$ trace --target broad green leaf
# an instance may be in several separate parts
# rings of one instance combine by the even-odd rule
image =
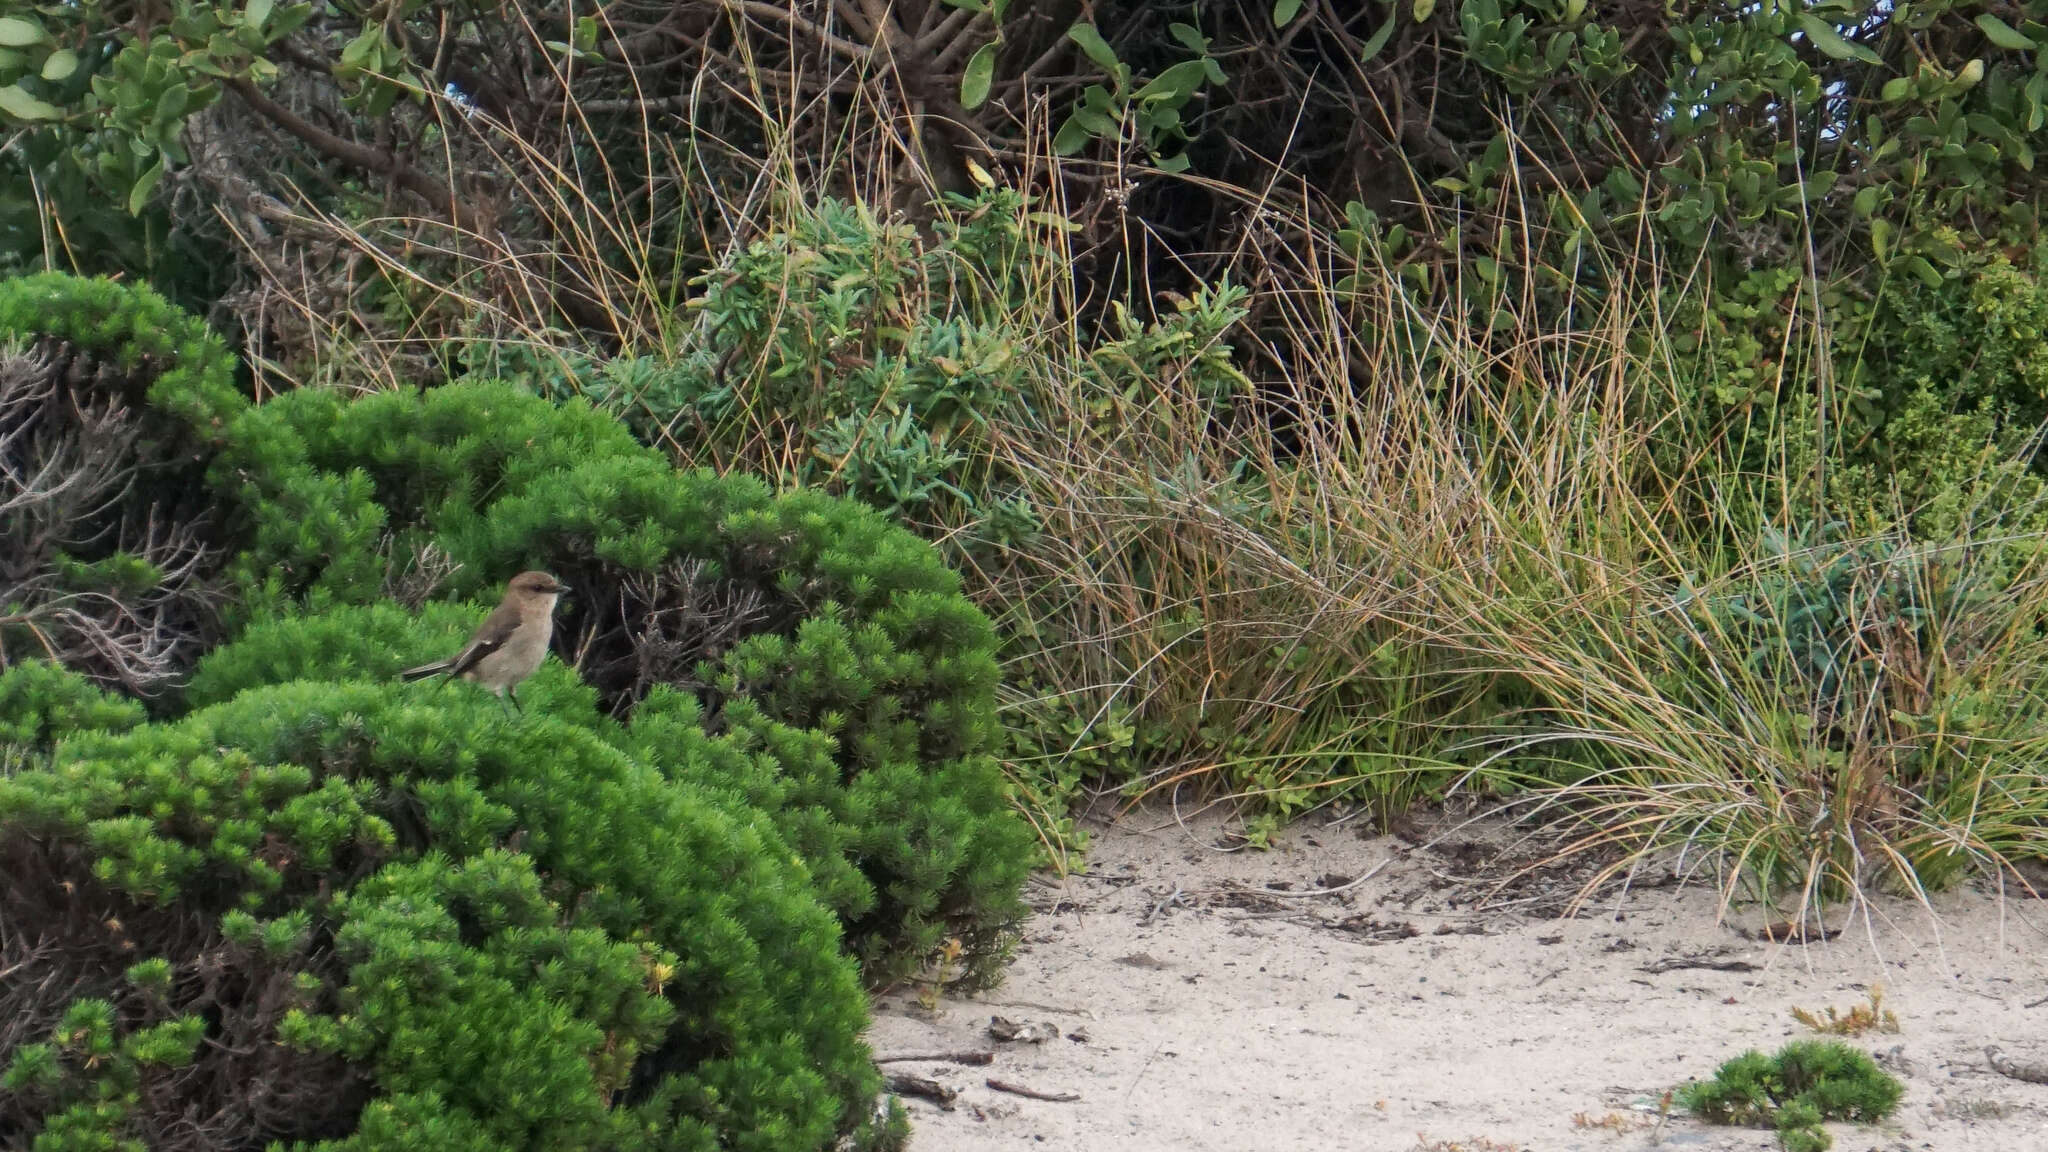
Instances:
[[[1436,6],[1436,0],[1414,0],[1412,9],[1415,22],[1419,23],[1426,22],[1433,13]]]
[[[0,47],[28,47],[42,43],[46,37],[46,33],[40,24],[32,20],[18,17],[0,17]]]
[[[1178,173],[1186,170],[1191,163],[1185,154],[1178,154],[1173,156],[1156,159],[1155,166],[1162,171],[1172,173]]]
[[[1366,42],[1362,47],[1360,60],[1361,64],[1368,63],[1380,53],[1389,41],[1397,23],[1395,19],[1390,16],[1383,19],[1381,25]]]
[[[1206,54],[1210,41],[1201,35],[1198,29],[1186,23],[1176,22],[1169,25],[1169,31],[1175,40],[1190,51],[1199,54]]]
[[[1993,44],[2001,48],[2018,51],[2034,51],[2038,47],[2030,38],[2013,28],[1998,17],[1989,13],[1982,13],[1976,17],[1975,22]]]
[[[312,14],[311,4],[300,3],[286,7],[277,16],[277,23],[269,30],[277,37],[286,36],[297,30],[309,20]]]
[[[62,114],[59,109],[32,96],[15,83],[0,88],[0,113],[10,118],[25,121],[47,121],[61,119]]]
[[[583,16],[576,20],[574,31],[574,43],[579,51],[591,51],[596,45],[599,30],[597,18],[593,16]]]
[[[1304,0],[1275,0],[1272,12],[1272,18],[1275,29],[1284,28],[1298,16],[1303,8]]]
[[[1139,101],[1163,97],[1177,101],[1186,99],[1201,87],[1206,75],[1203,60],[1181,62],[1167,69],[1135,93],[1133,99]]]
[[[1056,133],[1053,142],[1053,147],[1056,155],[1069,156],[1076,154],[1086,145],[1092,134],[1082,122],[1078,111],[1067,119]]]
[[[364,108],[368,115],[374,118],[387,115],[403,93],[398,86],[388,83],[378,83],[371,86]]]
[[[1577,42],[1569,32],[1563,32],[1552,36],[1545,45],[1543,56],[1545,68],[1554,73],[1561,67]]]
[[[1879,189],[1874,184],[1858,190],[1852,202],[1852,209],[1857,216],[1867,218],[1874,214],[1878,205]]]
[[[129,195],[127,208],[132,216],[137,216],[146,204],[150,195],[164,174],[164,160],[160,154],[154,163],[139,176]]]
[[[52,52],[44,62],[40,74],[44,80],[55,83],[65,80],[75,72],[79,62],[76,53],[69,49],[59,49]]]
[[[381,42],[382,30],[381,26],[373,26],[352,39],[344,46],[340,54],[339,62],[343,70],[354,70],[364,68],[366,64],[377,52]]]
[[[1902,76],[1886,81],[1881,90],[1881,99],[1886,102],[1896,102],[1904,99],[1912,94],[1914,87],[1913,78]]]
[[[1107,136],[1115,133],[1117,129],[1117,122],[1107,114],[1093,107],[1085,105],[1075,108],[1074,119],[1078,120],[1085,131],[1094,136]]]
[[[1824,54],[1836,59],[1856,59],[1873,64],[1883,64],[1882,58],[1870,48],[1847,40],[1832,25],[1810,13],[1802,13],[1800,17],[1800,28]]]
[[[163,124],[175,123],[186,113],[190,100],[190,89],[183,83],[177,83],[166,88],[159,97],[153,118],[157,122]]]
[[[243,19],[244,24],[261,30],[274,10],[274,0],[249,0]]]
[[[977,108],[987,100],[992,86],[998,42],[992,41],[982,46],[970,57],[962,78],[960,97],[963,107],[969,110]]]
[[[1121,63],[1112,49],[1092,24],[1078,22],[1068,30],[1068,37],[1079,45],[1091,60],[1106,71],[1117,74],[1121,67]]]
[[[1886,220],[1878,218],[1871,221],[1870,230],[1874,254],[1881,261],[1887,259],[1890,249],[1890,240],[1893,226]]]
[[[1913,255],[1904,260],[1905,267],[1930,287],[1939,288],[1942,284],[1941,274],[1925,256]]]

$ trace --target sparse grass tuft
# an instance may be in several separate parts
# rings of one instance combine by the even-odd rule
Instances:
[[[1852,1005],[1846,1013],[1840,1013],[1832,1006],[1825,1008],[1825,1017],[1795,1006],[1790,1011],[1795,1020],[1817,1033],[1847,1036],[1860,1036],[1868,1032],[1895,1033],[1900,1032],[1900,1025],[1894,1013],[1883,1005],[1883,994],[1881,986],[1873,985],[1867,991],[1867,1003]]]

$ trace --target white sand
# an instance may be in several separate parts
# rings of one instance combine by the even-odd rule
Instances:
[[[1447,818],[1400,839],[1311,824],[1288,832],[1276,850],[1221,852],[1222,826],[1145,809],[1093,831],[1087,874],[1033,883],[1034,918],[1003,988],[928,1011],[908,992],[882,998],[871,1038],[878,1055],[994,1049],[993,1064],[887,1063],[885,1070],[929,1077],[960,1091],[953,1111],[912,1098],[913,1152],[1032,1147],[1068,1150],[1371,1150],[1774,1149],[1771,1132],[1706,1126],[1676,1112],[1658,1128],[1658,1096],[1744,1050],[1810,1034],[1788,1010],[1850,1009],[1877,983],[1902,1030],[1849,1039],[1887,1062],[1908,1086],[1899,1114],[1884,1126],[1831,1125],[1839,1151],[2048,1152],[2048,1087],[1999,1076],[1986,1062],[1987,1043],[2021,1059],[2048,1059],[2048,903],[1972,889],[1935,898],[1935,914],[1904,900],[1864,909],[1835,940],[1801,946],[1754,941],[1715,917],[1715,893],[1694,886],[1641,887],[1564,921],[1554,911],[1587,874],[1551,875],[1498,896],[1486,911],[1473,906],[1529,856],[1498,821],[1444,835]],[[997,1043],[987,1033],[990,1015],[1057,1024],[1062,1037],[1041,1044]],[[1251,889],[1331,887],[1385,863],[1369,880],[1337,896],[1274,900]],[[1644,970],[1673,959],[1751,963],[1755,971]],[[1078,1092],[1077,1102],[1038,1102],[988,1088],[990,1077],[1044,1093]]]

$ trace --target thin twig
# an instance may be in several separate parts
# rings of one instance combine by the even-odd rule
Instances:
[[[1044,1092],[993,1078],[989,1078],[985,1081],[989,1088],[1034,1100],[1053,1102],[1073,1102],[1082,1099],[1078,1093],[1068,1092]]]
[[[970,1065],[987,1065],[992,1063],[994,1053],[990,1051],[965,1050],[961,1051],[901,1054],[878,1056],[873,1060],[877,1064],[919,1062],[943,1062]]]

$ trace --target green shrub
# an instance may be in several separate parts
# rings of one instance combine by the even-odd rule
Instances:
[[[582,397],[619,416],[645,440],[674,448],[682,458],[757,468],[771,459],[778,479],[841,491],[916,522],[1009,523],[1029,514],[1012,504],[1016,485],[993,474],[990,427],[1019,414],[1037,334],[1011,321],[1022,263],[1030,254],[1021,225],[1022,198],[1004,190],[988,192],[942,219],[939,241],[927,245],[907,223],[883,220],[864,206],[826,199],[740,251],[728,266],[698,279],[704,294],[693,302],[708,337],[674,361],[632,356],[540,375],[531,382],[549,395]]]
[[[151,439],[193,452],[201,445],[219,446],[236,416],[249,407],[249,401],[234,384],[235,365],[223,341],[194,316],[170,304],[151,288],[99,278],[82,279],[57,272],[0,280],[0,342],[28,343],[46,339],[62,346],[58,354],[87,357],[82,374],[97,388],[111,390],[127,406],[152,410],[160,418],[150,429]]]
[[[49,332],[135,372],[107,378],[159,415],[136,438],[176,467],[135,487],[153,504],[118,511],[117,523],[193,523],[167,568],[147,553],[7,553],[0,563],[65,621],[87,595],[119,621],[137,616],[177,642],[142,669],[87,665],[93,675],[139,690],[181,671],[203,643],[270,618],[405,597],[493,598],[510,571],[550,567],[576,588],[560,626],[581,653],[581,671],[611,713],[624,716],[656,684],[695,694],[708,725],[724,732],[731,702],[752,701],[731,714],[801,729],[830,744],[829,770],[807,760],[797,802],[831,812],[834,836],[800,838],[822,871],[843,877],[829,889],[878,981],[909,973],[951,933],[967,940],[972,978],[992,979],[1004,936],[1023,911],[1015,892],[1030,861],[1029,831],[1010,815],[993,761],[994,634],[932,549],[859,505],[803,491],[775,497],[754,480],[676,471],[609,416],[580,402],[557,406],[512,386],[479,383],[348,401],[331,392],[298,392],[253,409],[234,390],[217,339],[146,291],[53,276],[10,283],[0,301],[1,331]],[[288,678],[358,675],[400,649],[413,661],[441,656],[461,642],[460,624],[427,626],[444,651],[372,641],[406,632],[388,615],[361,636],[314,622],[277,650],[255,646],[221,658],[191,686],[199,701],[222,701],[241,688]],[[57,651],[47,621],[0,611],[0,651]],[[899,814],[906,823],[892,833],[871,824]]]
[[[1711,1080],[1689,1083],[1678,1091],[1682,1105],[1712,1123],[1775,1127],[1787,1152],[1827,1148],[1831,1143],[1819,1123],[1836,1120],[1876,1123],[1894,1112],[1904,1088],[1864,1053],[1839,1041],[1795,1040],[1771,1057],[1751,1050],[1723,1064]]]
[[[1874,305],[1851,314],[1844,380],[1851,397],[1845,466],[1834,471],[1830,495],[1846,510],[1874,521],[1904,506],[1918,535],[1941,539],[1995,514],[2015,520],[2014,529],[2039,530],[2045,494],[2036,438],[2048,411],[2048,250],[2028,249],[2017,264],[2004,250],[1976,239],[1941,233],[1952,266],[1934,283],[1906,275],[1887,280]]]
[[[2048,253],[1943,229],[1932,235],[1944,265],[1939,275],[1853,273],[1816,279],[1792,266],[1760,267],[1717,283],[1689,284],[1672,298],[1682,418],[1671,422],[1662,407],[1644,416],[1667,422],[1660,454],[1669,475],[1702,474],[1712,499],[1736,503],[1751,529],[1785,522],[1785,505],[1844,522],[1856,534],[1886,532],[1902,522],[1921,540],[1945,540],[1971,531],[2039,531],[2047,498],[2035,436],[2048,411],[2048,291],[2041,278]]]
[[[0,669],[0,746],[48,748],[64,735],[85,730],[123,731],[144,721],[144,711],[136,702],[109,694],[90,681],[49,661],[26,661]]]
[[[728,701],[718,736],[703,732],[695,698],[665,689],[637,709],[622,744],[672,776],[707,789],[728,789],[769,814],[812,866],[820,891],[846,921],[849,941],[872,981],[894,980],[949,951],[948,938],[959,941],[958,966],[931,976],[967,992],[995,983],[1017,919],[1017,890],[1034,847],[1030,832],[1010,809],[1000,774],[989,757],[955,758],[924,768],[912,759],[882,759],[845,778],[835,742],[825,731],[774,720],[750,699]]]
[[[302,681],[243,693],[180,721],[62,741],[53,766],[0,779],[0,854],[17,880],[0,900],[10,950],[51,932],[70,946],[5,958],[30,970],[0,997],[0,1060],[13,1090],[0,1105],[0,1132],[92,1131],[169,1148],[301,1139],[322,1148],[531,1147],[825,1148],[867,1130],[877,1080],[860,1041],[864,1004],[831,918],[810,894],[803,867],[769,827],[626,757],[592,732],[536,710],[512,723],[479,694],[411,685]],[[184,1021],[208,1013],[222,1043],[182,1049]],[[168,1123],[197,1098],[212,1102],[198,1131]]]
[[[605,416],[580,403],[558,406],[505,385],[467,382],[420,395],[393,392],[349,403],[317,392],[290,395],[249,416],[219,471],[257,477],[241,489],[261,527],[238,565],[269,615],[315,609],[308,645],[261,626],[208,662],[191,687],[197,700],[220,700],[243,688],[305,675],[390,673],[459,646],[460,626],[429,623],[441,650],[421,646],[390,613],[317,619],[321,606],[382,601],[402,557],[433,549],[448,565],[436,594],[494,599],[505,573],[545,567],[571,585],[557,624],[606,712],[625,717],[654,688],[665,685],[694,699],[692,720],[751,755],[771,746],[791,754],[786,786],[755,794],[815,868],[872,980],[907,976],[954,936],[967,947],[961,978],[977,984],[994,979],[1007,935],[1024,910],[1016,894],[1034,853],[1031,831],[1012,813],[994,760],[995,634],[933,549],[867,507],[809,490],[773,495],[754,479],[677,471]],[[655,747],[651,762],[691,775]]]

